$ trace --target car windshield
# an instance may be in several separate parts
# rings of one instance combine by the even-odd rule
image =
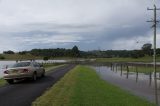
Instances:
[[[19,63],[14,64],[8,67],[11,67],[9,68],[21,67],[25,67],[30,65],[30,62],[21,62]]]

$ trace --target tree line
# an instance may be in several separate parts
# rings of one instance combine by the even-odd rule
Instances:
[[[89,58],[105,58],[120,57],[124,57],[122,58],[128,57],[137,58],[147,56],[145,55],[151,56],[153,55],[152,44],[147,43],[142,46],[140,50],[100,50],[84,51],[80,51],[78,47],[76,46],[75,46],[71,49],[60,48],[52,49],[33,49],[29,51],[24,51],[18,52],[18,54],[23,55],[27,54],[27,53],[31,54],[35,56],[39,56],[43,57],[47,60],[48,58],[61,57],[72,57]],[[8,51],[4,51],[3,54],[14,54],[16,53],[10,50]],[[160,57],[160,48],[158,48],[157,51],[157,55],[159,55]]]

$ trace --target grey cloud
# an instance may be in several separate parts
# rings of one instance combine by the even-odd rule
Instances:
[[[96,49],[100,47],[104,49],[115,49],[117,45],[121,45],[121,49],[129,49],[133,48],[132,45],[135,45],[134,39],[141,40],[144,38],[146,41],[150,41],[151,37],[147,37],[152,35],[150,28],[151,24],[144,22],[151,18],[153,13],[147,11],[147,7],[152,7],[153,5],[152,1],[142,0],[87,0],[47,0],[43,1],[35,0],[13,0],[15,1],[7,0],[3,0],[0,4],[0,38],[4,40],[10,40],[10,42],[6,41],[7,42],[1,41],[0,45],[5,45],[5,47],[0,49],[0,51],[8,49],[20,50],[36,48],[64,47],[70,48],[74,45],[78,45],[82,50]],[[126,46],[122,43],[128,41],[132,42],[130,45]],[[159,0],[157,0],[158,5],[156,6],[160,6]],[[160,33],[158,30],[158,34]]]

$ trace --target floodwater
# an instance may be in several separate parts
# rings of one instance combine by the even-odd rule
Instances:
[[[10,65],[16,63],[16,61],[0,61],[0,78],[3,76],[3,72],[6,65]]]
[[[127,79],[127,73],[128,72],[124,71],[123,70],[121,75],[121,71],[112,71],[109,67],[105,66],[98,66],[100,67],[95,66],[91,67],[94,68],[100,77],[110,83],[130,92],[133,94],[146,99],[150,101],[151,102],[155,102],[155,94],[154,81],[153,77],[154,73],[150,74],[152,75],[142,73],[138,73],[138,77],[137,74],[133,72],[129,72],[128,77]],[[157,80],[158,88],[158,93],[160,93],[160,80]],[[152,78],[151,80],[149,79]],[[158,74],[157,75],[158,77]]]

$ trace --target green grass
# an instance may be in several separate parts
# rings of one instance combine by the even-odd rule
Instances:
[[[96,61],[99,62],[152,62],[153,61],[153,57],[149,56],[151,57],[147,56],[144,56],[146,57],[138,58],[97,58]],[[160,57],[157,57],[157,61],[160,61]]]
[[[107,83],[98,76],[94,70],[88,67],[82,66],[78,66],[65,75],[60,81],[53,86],[50,90],[46,91],[46,93],[40,97],[34,102],[33,101],[32,106],[155,106],[155,105],[143,99],[133,95],[128,92],[123,90],[118,87],[115,86],[108,83]]]
[[[48,68],[56,66],[65,65],[62,63],[44,63],[43,66],[44,68]]]
[[[43,57],[35,56],[34,56],[30,54],[21,55],[19,54],[2,54],[0,55],[5,57],[4,61],[5,60],[23,60],[36,59],[43,59]]]
[[[65,64],[55,64],[57,65],[53,64],[49,64],[51,65],[44,65],[45,69],[46,72],[51,71],[56,68],[61,67],[67,65]]]
[[[144,73],[149,74],[149,73],[154,71],[153,67],[137,66],[137,71],[135,66],[128,66],[129,70],[129,72],[134,72],[138,71],[140,73]],[[127,71],[127,67],[122,67],[123,72],[124,71]],[[160,67],[157,67],[157,72],[160,72]],[[121,70],[119,66],[118,69],[119,70]]]
[[[1,60],[23,60],[36,59],[42,59],[43,61],[43,56],[35,56],[29,53],[23,55],[16,53],[14,54],[0,54],[0,56],[2,56],[6,59],[0,59]],[[81,58],[67,57],[52,57],[49,59],[60,60],[70,60],[81,59]]]
[[[5,81],[2,77],[0,80],[0,86],[3,86],[7,83],[6,80]]]
[[[98,58],[97,57],[96,62],[114,62],[112,63],[116,62],[114,63],[119,62],[142,62],[146,63],[153,62],[153,57],[145,56],[147,57],[137,58]],[[154,68],[153,70],[153,67],[139,66],[137,66],[137,71],[141,73],[146,73],[147,74],[151,72],[153,72]],[[129,66],[129,71],[132,72],[136,72],[136,68],[131,66]],[[160,67],[157,67],[157,72],[160,72]],[[121,68],[125,71],[128,69],[125,67]],[[160,62],[160,57],[157,57],[157,61]],[[118,69],[120,70],[119,66]]]
[[[152,67],[150,66],[128,66],[129,70],[129,72],[136,72],[148,74],[154,72],[154,69],[152,65]],[[127,67],[125,66],[122,67],[122,71],[127,71]],[[121,70],[121,66],[117,66],[118,71],[120,71]],[[160,72],[160,67],[158,67],[156,68],[157,72]],[[116,70],[116,66],[115,65],[114,70]],[[110,67],[109,65],[108,67]]]

